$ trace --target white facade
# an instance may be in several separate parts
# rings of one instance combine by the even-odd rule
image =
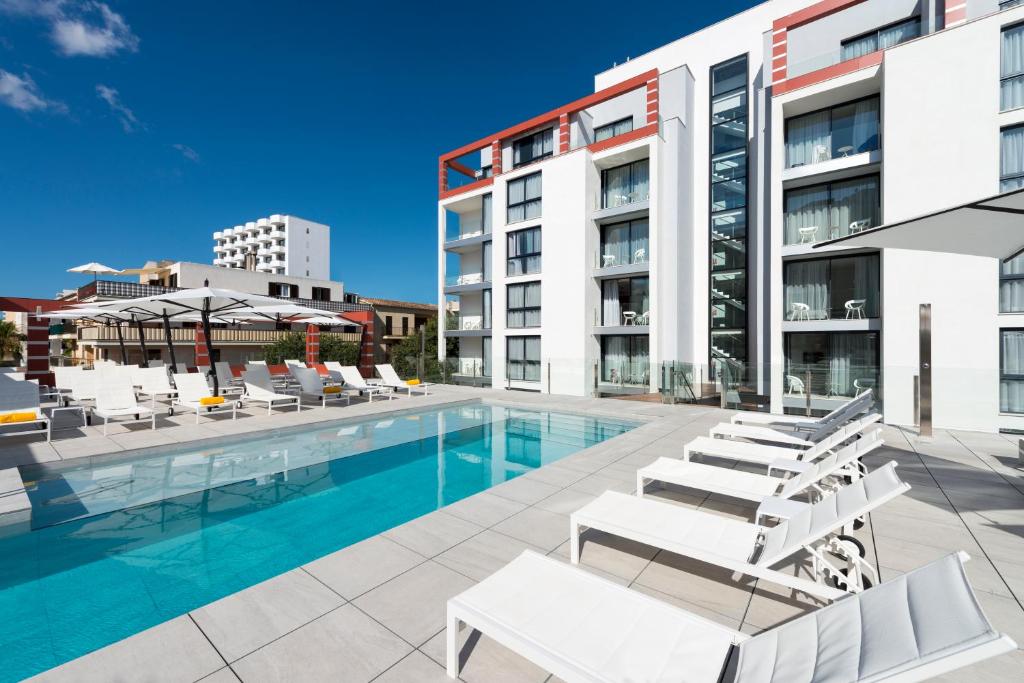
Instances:
[[[995,0],[944,3],[933,0],[853,0],[845,3],[772,0],[595,76],[595,94],[443,157],[439,211],[439,296],[459,303],[461,315],[444,335],[458,338],[460,372],[475,375],[484,366],[493,386],[575,394],[661,391],[698,399],[715,392],[725,367],[732,381],[732,399],[750,408],[824,411],[866,386],[876,388],[889,424],[914,424],[920,304],[931,304],[933,420],[940,427],[989,431],[1024,428],[1024,401],[1017,402],[1016,347],[1004,340],[1003,330],[1024,327],[1024,306],[1009,305],[997,261],[920,251],[813,248],[818,242],[999,193],[1002,130],[1024,123],[1024,108],[1000,106],[1002,30],[1024,20],[1024,7],[1000,10]],[[509,232],[540,226],[540,271],[509,277]],[[541,212],[532,220],[508,223],[509,199],[517,179],[541,172]],[[645,258],[622,264],[624,249],[610,245],[608,227],[646,220]],[[609,203],[607,171],[643,160],[648,165],[641,198],[631,191]],[[508,328],[523,315],[508,308],[521,282],[540,282],[539,325]],[[526,153],[551,153],[515,169],[515,141],[551,129],[552,144],[531,141]],[[536,337],[527,380],[510,338]],[[605,283],[626,281],[634,293],[636,278],[645,278],[642,297],[623,297]],[[595,130],[631,116],[633,125],[615,129],[604,143]],[[482,197],[491,196],[491,226],[481,226]],[[473,172],[465,191],[451,181],[454,174]],[[657,113],[655,129],[646,129],[645,104]]]
[[[277,214],[213,233],[214,266],[325,280],[330,280],[330,227],[294,216]]]

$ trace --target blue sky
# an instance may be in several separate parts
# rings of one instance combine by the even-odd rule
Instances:
[[[275,213],[292,213],[332,227],[332,277],[364,295],[424,301],[436,300],[437,155],[592,91],[594,73],[756,4],[750,1],[621,3],[596,0],[583,4],[521,1],[516,4],[447,2],[191,1],[0,0],[0,205],[4,247],[0,265],[0,296],[49,296],[87,280],[64,270],[93,259],[114,267],[134,267],[150,259],[211,261],[211,231]]]

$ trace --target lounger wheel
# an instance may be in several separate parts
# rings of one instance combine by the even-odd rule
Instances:
[[[167,411],[168,416],[172,416],[174,415],[174,411],[173,407],[169,407]]]
[[[840,575],[833,574],[832,578],[832,582],[835,587],[842,590],[847,590],[847,581],[839,576]],[[872,587],[873,585],[872,581],[866,576],[862,574],[861,579],[863,589],[866,590]],[[840,571],[842,576],[844,577],[848,576],[848,569],[843,567]]]
[[[862,559],[866,556],[866,549],[862,542],[853,536],[845,535],[838,535],[835,540],[842,542],[848,542],[856,547],[859,555]]]
[[[865,517],[859,517],[854,520],[853,525],[853,530],[858,530],[862,528],[865,524]]]

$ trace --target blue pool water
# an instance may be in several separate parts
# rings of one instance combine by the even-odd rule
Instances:
[[[19,680],[99,648],[582,449],[633,429],[630,422],[474,404],[256,439],[87,466],[54,468],[39,466],[22,470],[33,506],[33,529],[0,540],[0,681]]]

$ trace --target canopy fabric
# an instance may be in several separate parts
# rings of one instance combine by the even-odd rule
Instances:
[[[303,318],[301,322],[308,324],[327,326],[351,326],[362,327],[362,324],[342,317],[318,316],[319,317]]]
[[[109,310],[117,310],[144,315],[162,316],[166,313],[169,317],[175,317],[185,314],[199,313],[205,310],[212,316],[224,316],[229,313],[242,309],[278,304],[281,300],[271,297],[218,288],[200,287],[133,299],[115,300],[93,304],[97,307]]]
[[[331,317],[327,311],[290,303],[282,300],[277,300],[275,304],[269,305],[261,305],[233,310],[230,314],[231,318],[246,319],[264,319],[275,320],[279,318],[300,318],[305,319],[314,317],[318,318]]]
[[[884,225],[851,235],[817,243],[815,249],[831,246],[903,249],[989,257],[1007,261],[1024,252],[1024,189],[1019,189],[913,218]]]
[[[86,264],[85,264],[68,269],[67,272],[89,274],[120,274],[120,270],[112,268],[96,262],[91,262]]]
[[[310,365],[314,365],[320,362],[320,355],[319,351],[320,341],[320,331],[316,324],[307,324],[306,335],[306,363]]]

